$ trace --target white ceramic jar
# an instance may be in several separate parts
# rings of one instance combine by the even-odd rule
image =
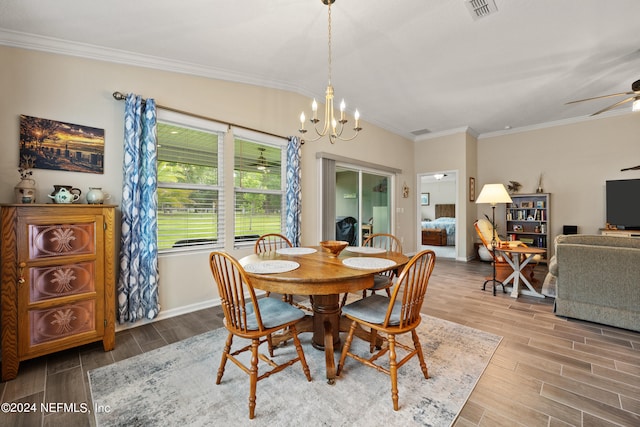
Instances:
[[[89,187],[89,191],[86,195],[86,199],[88,204],[103,204],[105,200],[109,198],[110,196],[104,193],[100,187]]]

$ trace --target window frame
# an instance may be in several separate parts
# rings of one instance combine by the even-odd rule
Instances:
[[[185,183],[163,182],[158,179],[158,188],[177,189],[208,190],[217,191],[218,198],[217,202],[218,206],[217,225],[217,241],[209,243],[195,243],[177,247],[158,249],[159,254],[181,253],[187,251],[220,248],[225,248],[226,223],[225,210],[224,154],[224,145],[225,135],[228,130],[228,126],[222,123],[168,110],[157,108],[157,122],[177,127],[210,133],[217,135],[217,185],[211,185],[199,183]],[[160,236],[160,222],[157,229]],[[158,141],[158,145],[162,145],[162,141]],[[158,204],[160,211],[160,200]]]
[[[280,151],[280,181],[281,185],[279,190],[271,189],[264,189],[236,186],[234,180],[233,191],[233,213],[234,234],[233,245],[235,249],[254,245],[257,239],[247,239],[235,240],[237,194],[241,193],[281,195],[280,210],[280,230],[273,230],[268,232],[278,232],[285,235],[286,229],[286,180],[287,158],[287,140],[283,138],[279,138],[268,134],[237,127],[231,127],[234,148],[237,139],[258,145],[279,149]],[[233,162],[233,170],[236,171],[236,156],[234,151]]]

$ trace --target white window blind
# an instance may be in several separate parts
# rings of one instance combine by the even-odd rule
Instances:
[[[235,240],[236,244],[255,241],[260,235],[268,233],[284,233],[284,204],[286,149],[286,141],[256,132],[239,129],[234,129],[234,206]]]
[[[159,110],[157,131],[158,137],[158,245],[161,252],[189,249],[206,245],[220,247],[224,246],[224,200],[222,176],[223,160],[223,138],[226,127],[222,124],[177,113]]]

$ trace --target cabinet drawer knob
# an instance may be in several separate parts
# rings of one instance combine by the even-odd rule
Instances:
[[[25,262],[21,262],[20,264],[19,262],[18,275],[18,284],[24,284],[26,281],[23,276],[23,271],[26,266],[26,264]]]

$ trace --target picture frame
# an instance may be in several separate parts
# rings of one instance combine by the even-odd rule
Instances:
[[[536,208],[541,209],[545,208],[545,202],[541,200],[537,200],[539,201],[536,201]]]
[[[20,122],[19,159],[29,158],[34,160],[34,169],[43,169],[100,174],[104,174],[105,142],[105,133],[104,129],[29,116],[20,114]]]
[[[469,200],[470,202],[474,202],[476,197],[475,192],[476,192],[475,187],[475,179],[474,177],[470,177],[469,180]]]
[[[430,193],[421,193],[421,205],[424,206],[429,206],[430,202]]]
[[[521,203],[521,208],[533,208],[533,201],[524,201],[522,202]]]

